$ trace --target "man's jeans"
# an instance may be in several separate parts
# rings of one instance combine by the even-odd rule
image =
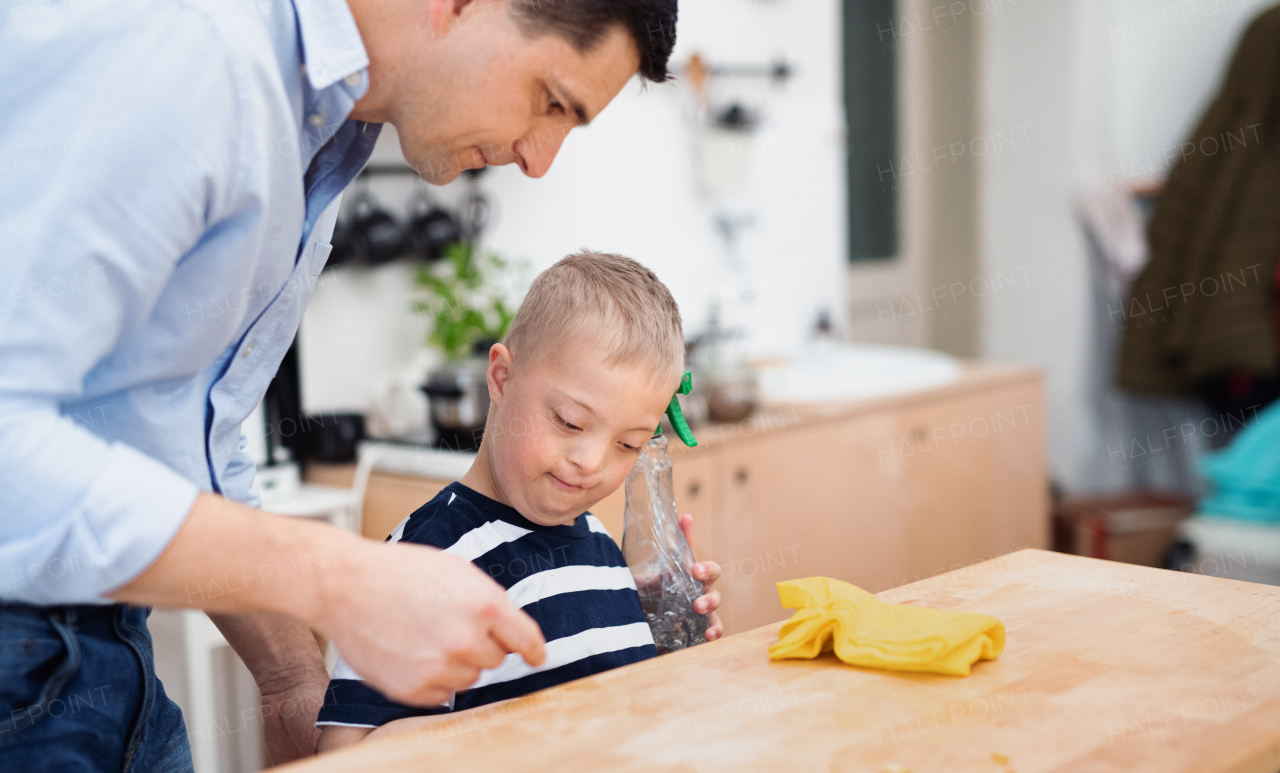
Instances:
[[[191,750],[180,710],[166,695],[154,672],[151,639],[146,627],[147,608],[124,606],[35,607],[0,603],[0,770],[24,773],[74,771],[114,771],[146,773],[192,772]]]

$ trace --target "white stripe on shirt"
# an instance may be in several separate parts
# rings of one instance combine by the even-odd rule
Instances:
[[[514,541],[527,534],[533,533],[529,530],[504,521],[491,521],[468,532],[447,548],[443,552],[461,557],[469,561],[473,561],[501,544]]]
[[[627,567],[607,567],[583,565],[570,565],[536,573],[512,586],[506,592],[509,601],[518,608],[559,594],[590,590],[603,590],[636,589],[631,572]]]
[[[519,653],[508,654],[500,666],[483,671],[478,679],[468,689],[474,689],[513,680],[566,665],[590,656],[655,643],[647,622],[638,622],[620,626],[595,628],[548,642],[545,647],[546,660],[542,665],[535,667],[528,665]]]
[[[464,556],[471,560],[487,552],[499,544],[517,539],[531,531],[503,522],[490,522],[466,534],[445,551]],[[511,529],[520,530],[518,534],[494,541],[488,547],[472,556],[464,554],[460,545],[467,539],[471,537],[474,532],[497,523],[502,523]],[[590,531],[612,536],[599,520],[594,515],[587,513],[586,519]],[[410,520],[411,516],[401,521],[390,535],[389,542],[397,542],[402,539],[405,528]],[[448,505],[452,503],[457,494],[451,492],[451,496]]]
[[[364,681],[339,655],[336,662],[331,676],[333,679],[356,680]]]
[[[399,542],[402,538],[406,527],[412,515],[401,521],[393,531],[390,536],[388,541],[391,543]]]

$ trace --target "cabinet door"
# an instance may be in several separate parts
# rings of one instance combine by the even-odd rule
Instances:
[[[675,502],[678,514],[693,514],[693,545],[696,558],[722,562],[722,556],[727,549],[721,514],[722,502],[722,474],[717,452],[696,447],[673,455],[673,485]]]
[[[901,470],[880,465],[879,450],[894,431],[893,415],[882,413],[845,420],[829,426],[778,431],[760,439],[739,442],[719,450],[724,485],[723,506],[719,524],[727,549],[718,559],[723,564],[725,577],[722,589],[726,634],[742,631],[787,618],[791,612],[780,606],[776,588],[777,581],[821,575],[848,581],[872,591],[890,588],[901,574],[902,530],[895,508],[902,479]]]
[[[1046,548],[1048,543],[1049,510],[1042,410],[1042,386],[1036,380],[949,398],[898,412],[898,430],[885,460],[901,468],[907,482],[903,495],[909,579],[923,578],[1026,547]]]
[[[366,538],[384,540],[399,523],[429,501],[452,481],[375,471],[370,476],[363,507],[361,531]]]

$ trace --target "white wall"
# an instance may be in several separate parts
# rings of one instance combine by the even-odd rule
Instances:
[[[712,296],[721,296],[730,322],[749,328],[754,353],[782,352],[803,340],[821,308],[843,313],[845,256],[839,4],[834,0],[767,2],[737,0],[686,0],[682,5],[673,64],[682,63],[696,50],[712,63],[764,63],[781,56],[795,64],[796,76],[782,88],[742,82],[716,90],[721,97],[736,95],[764,109],[765,123],[756,136],[745,189],[711,201],[694,188],[690,107],[687,89],[674,85],[640,87],[635,81],[588,128],[571,133],[550,172],[540,180],[525,179],[514,165],[490,170],[483,182],[495,209],[485,245],[513,259],[527,259],[536,272],[580,247],[619,252],[646,263],[669,285],[682,309],[687,333],[703,328]],[[394,265],[372,271],[333,270],[322,277],[302,327],[303,390],[306,410],[365,408],[373,378],[411,361],[426,325],[410,313],[410,272]],[[756,222],[740,238],[741,257],[749,267],[755,304],[745,307],[711,219],[717,211],[752,215]],[[394,198],[403,199],[411,188],[402,181],[377,184],[400,188]]]
[[[1269,0],[1198,0],[1182,2],[1163,0],[1093,0],[1108,9],[1105,33],[1112,65],[1108,108],[1111,116],[1106,162],[1106,176],[1142,174],[1145,168],[1156,172],[1167,171],[1167,157],[1187,136],[1218,87],[1229,58],[1244,27],[1252,18],[1274,3]],[[1099,37],[1102,30],[1090,29],[1090,37]]]
[[[991,0],[983,17],[983,121],[989,130],[1026,123],[1032,142],[1018,155],[989,154],[983,160],[982,260],[988,272],[1007,272],[1026,264],[1027,286],[986,296],[981,349],[988,358],[1037,362],[1048,374],[1050,447],[1054,475],[1069,488],[1088,488],[1086,456],[1097,452],[1086,420],[1085,384],[1090,326],[1099,322],[1090,314],[1085,246],[1072,213],[1072,200],[1084,186],[1107,180],[1119,182],[1164,171],[1164,154],[1189,132],[1215,89],[1242,27],[1267,4],[1253,0]]]

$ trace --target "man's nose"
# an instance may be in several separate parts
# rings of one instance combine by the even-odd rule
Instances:
[[[512,148],[524,173],[531,178],[541,178],[549,169],[570,127],[562,126],[555,126],[532,133],[514,141]]]

